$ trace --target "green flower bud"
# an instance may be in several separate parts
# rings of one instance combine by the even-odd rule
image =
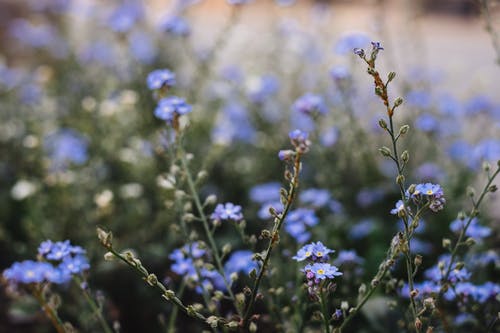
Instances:
[[[379,151],[382,155],[386,157],[390,157],[391,155],[391,151],[388,147],[384,146],[380,148],[379,147]]]
[[[387,124],[384,119],[380,119],[379,122],[379,126],[383,129],[387,129]]]
[[[388,82],[390,82],[396,77],[396,73],[394,72],[389,72],[388,75]]]
[[[403,98],[399,97],[395,99],[394,104],[394,108],[400,106],[404,102]]]

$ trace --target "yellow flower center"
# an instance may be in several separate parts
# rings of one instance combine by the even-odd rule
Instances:
[[[323,256],[322,252],[318,251],[316,254],[317,257],[322,257]]]
[[[432,195],[433,193],[433,191],[432,190],[428,190],[427,193],[427,195]]]
[[[317,273],[321,275],[323,275],[325,273],[323,269],[318,269]]]
[[[307,257],[311,256],[311,252],[307,251],[305,254],[306,258]]]

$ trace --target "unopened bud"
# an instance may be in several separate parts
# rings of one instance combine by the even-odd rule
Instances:
[[[363,284],[361,284],[358,290],[358,292],[360,295],[364,295],[366,292],[366,286],[363,282]]]
[[[449,248],[451,244],[451,240],[447,238],[445,238],[442,240],[442,244],[443,248]]]
[[[418,254],[417,254],[414,259],[414,265],[418,267],[419,266],[422,264],[422,256]]]
[[[469,197],[473,197],[475,196],[475,192],[474,188],[473,188],[470,186],[468,186],[467,189],[467,194]]]
[[[416,327],[417,331],[420,331],[422,327],[422,323],[420,319],[418,317],[415,321],[415,329]]]
[[[156,286],[158,282],[157,276],[154,274],[149,274],[146,279],[149,285],[150,284],[152,286]]]
[[[475,245],[476,243],[475,239],[471,237],[467,238],[465,242],[467,246],[470,246],[468,247]]]
[[[387,124],[384,119],[380,119],[379,122],[379,126],[383,129],[387,129]]]
[[[217,196],[213,194],[210,195],[206,197],[208,198],[205,199],[204,206],[210,205],[214,205],[217,201]]]
[[[191,213],[186,213],[188,214],[184,214],[183,218],[182,216],[183,221],[187,222],[188,223],[193,221],[197,218]]]
[[[347,301],[342,301],[341,304],[341,308],[343,311],[347,311],[349,309],[349,305]]]
[[[403,162],[406,163],[408,162],[409,158],[409,154],[407,150],[403,151],[403,152],[401,156]]]
[[[403,98],[399,97],[395,99],[394,103],[394,107],[396,107],[400,106],[404,102]]]
[[[494,184],[488,187],[488,191],[494,193],[492,192],[496,192],[498,189],[498,188],[496,184]]]
[[[386,157],[390,157],[391,155],[391,151],[388,147],[382,146],[384,147],[379,148],[379,152],[384,156]]]
[[[231,244],[227,243],[222,247],[222,254],[225,255],[231,252],[232,248]]]
[[[388,82],[390,82],[396,77],[396,73],[394,72],[389,72],[388,77]]]
[[[400,135],[404,135],[409,131],[410,127],[410,126],[406,124],[402,126],[399,131]]]
[[[491,168],[490,164],[486,161],[484,161],[482,165],[482,167],[485,172],[489,172]]]
[[[111,232],[107,232],[102,229],[98,227],[97,230],[97,234],[98,238],[103,246],[107,248],[111,248],[112,246],[112,234]]]
[[[168,300],[172,300],[175,296],[175,292],[171,290],[167,290],[162,296],[166,299]]]
[[[115,255],[111,252],[106,252],[104,255],[104,260],[107,261],[111,261],[115,259]]]
[[[207,324],[212,328],[214,328],[214,329],[218,327],[218,318],[215,316],[209,316],[206,320]]]
[[[253,333],[256,332],[257,332],[257,324],[256,324],[253,322],[251,322],[249,326],[249,332]]]
[[[416,289],[412,290],[410,293],[410,297],[413,298],[417,297],[419,293],[420,292]]]
[[[200,170],[202,171],[198,172],[196,179],[197,182],[200,182],[204,181],[207,177],[208,176],[208,172],[204,170]]]
[[[396,178],[396,183],[400,185],[402,185],[404,183],[405,179],[406,178],[402,175],[398,175]]]
[[[430,310],[434,309],[435,305],[434,299],[431,297],[427,297],[429,298],[425,298],[423,302],[425,308]]]

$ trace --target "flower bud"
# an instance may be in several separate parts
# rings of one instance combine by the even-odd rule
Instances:
[[[222,255],[225,255],[231,252],[232,248],[231,244],[227,243],[222,247]]]
[[[218,318],[215,316],[209,316],[206,320],[207,324],[212,328],[214,328],[214,329],[218,327]]]
[[[112,246],[112,234],[111,232],[107,232],[102,229],[98,227],[97,228],[97,234],[98,238],[103,246],[107,248],[111,248]]]
[[[494,193],[492,192],[496,192],[498,189],[498,188],[496,184],[494,184],[488,187],[488,191]]]
[[[451,245],[451,240],[447,238],[445,238],[442,240],[442,244],[443,248],[449,248]]]
[[[158,282],[157,276],[154,274],[149,274],[146,279],[149,285],[154,286],[156,286]]]
[[[349,309],[349,305],[347,301],[342,301],[341,304],[341,308],[343,311],[347,311]]]
[[[398,107],[399,106],[404,102],[403,98],[399,97],[395,99],[394,103],[394,107]]]
[[[486,161],[484,161],[482,165],[482,167],[485,172],[489,172],[491,168],[490,164]]]
[[[171,290],[167,290],[162,296],[166,299],[170,301],[171,300],[175,297],[175,292]]]
[[[418,267],[419,266],[422,264],[422,256],[418,254],[417,254],[414,259],[414,265]]]
[[[475,196],[475,192],[474,188],[473,188],[470,186],[468,186],[467,189],[467,194],[469,197],[473,197]]]
[[[476,244],[476,242],[474,238],[470,237],[466,239],[465,244],[470,247]]]
[[[111,252],[106,252],[104,255],[104,260],[107,261],[111,261],[115,259],[115,255]]]
[[[390,82],[396,77],[396,73],[394,72],[389,72],[388,75],[388,82]]]
[[[384,119],[380,119],[379,122],[379,126],[383,129],[387,129],[387,124]]]
[[[384,146],[380,148],[379,147],[379,151],[382,155],[386,157],[390,157],[391,155],[391,151],[388,147]]]
[[[206,197],[208,198],[205,199],[204,206],[210,205],[214,205],[217,201],[217,196],[213,194],[210,195]]]
[[[257,332],[257,325],[253,322],[251,322],[249,326],[249,332],[251,332],[252,333]]]
[[[399,133],[400,135],[404,135],[409,131],[410,127],[410,126],[406,124],[404,125],[400,128]]]

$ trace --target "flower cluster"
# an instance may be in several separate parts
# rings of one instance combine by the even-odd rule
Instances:
[[[417,204],[429,203],[429,207],[432,211],[437,212],[443,209],[446,202],[443,191],[440,185],[437,184],[427,183],[416,185],[413,192],[408,196]]]
[[[90,268],[84,249],[78,246],[72,246],[68,240],[63,242],[53,242],[48,240],[41,243],[38,250],[39,257],[41,261],[36,261],[28,260],[14,263],[12,266],[4,271],[3,276],[7,281],[16,284],[20,283],[23,284],[48,282],[58,284],[63,284],[69,282],[73,275],[81,274]]]
[[[175,74],[171,71],[167,69],[158,69],[149,73],[147,77],[147,85],[150,90],[156,90],[165,87],[169,88],[175,85],[176,81]]]
[[[306,260],[309,262],[302,270],[305,274],[306,277],[309,295],[313,298],[317,298],[319,290],[323,287],[325,283],[329,284],[327,289],[329,290],[333,289],[330,283],[335,277],[343,275],[338,271],[337,267],[328,263],[329,257],[328,255],[336,251],[327,248],[320,241],[308,244],[302,247],[293,258],[295,260],[299,262]]]
[[[307,93],[295,101],[292,107],[293,110],[306,115],[313,116],[326,113],[327,112],[327,108],[322,97],[318,95]]]

